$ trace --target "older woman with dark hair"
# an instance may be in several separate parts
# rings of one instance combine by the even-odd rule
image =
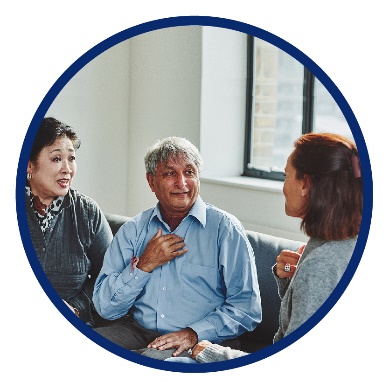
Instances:
[[[80,146],[80,141],[75,131],[69,126],[51,117],[43,118],[32,146],[27,168],[26,199],[27,222],[36,254],[44,271],[54,288],[67,306],[87,324],[93,327],[98,316],[93,306],[92,295],[95,280],[101,268],[105,252],[112,239],[112,233],[107,221],[95,201],[71,188],[72,180],[77,170],[76,159],[76,151]]]
[[[353,142],[342,136],[329,133],[310,133],[301,136],[294,144],[295,148],[287,160],[283,192],[285,197],[285,211],[288,216],[302,218],[301,228],[310,239],[298,252],[283,250],[277,258],[273,270],[282,302],[280,307],[279,328],[274,338],[275,342],[290,334],[308,320],[328,298],[340,280],[352,256],[359,232],[362,215],[363,193],[363,185],[357,148]],[[176,362],[210,362],[226,360],[246,355],[246,353],[203,341],[193,347],[192,358],[181,358]]]

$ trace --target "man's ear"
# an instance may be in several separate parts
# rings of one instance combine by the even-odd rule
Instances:
[[[302,197],[307,197],[310,191],[311,183],[311,177],[307,174],[306,173],[302,179],[303,184],[301,189],[301,193]]]
[[[153,193],[154,191],[155,193],[154,180],[154,175],[153,175],[150,173],[146,173],[146,178],[149,185]]]

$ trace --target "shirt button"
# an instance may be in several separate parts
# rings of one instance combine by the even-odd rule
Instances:
[[[138,276],[133,277],[137,280],[138,278]]]
[[[163,318],[166,316],[163,314],[161,314],[160,317]]]
[[[132,274],[134,273],[130,273],[130,276],[134,275]]]
[[[162,290],[165,291],[166,291],[166,287],[163,287]]]
[[[42,250],[44,253],[46,250],[45,246]]]

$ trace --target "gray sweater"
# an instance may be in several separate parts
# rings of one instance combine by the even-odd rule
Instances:
[[[340,280],[351,258],[358,237],[341,241],[331,241],[327,242],[311,238],[308,242],[298,264],[297,270],[292,278],[280,279],[275,275],[279,290],[279,294],[282,299],[279,318],[280,326],[278,331],[274,338],[274,342],[284,337],[296,329],[318,310],[332,292]],[[245,352],[221,346],[217,344],[212,344],[199,353],[195,359],[199,362],[216,362],[235,358],[247,355]]]
[[[218,344],[213,344],[208,346],[203,350],[196,356],[196,360],[201,363],[214,362],[222,361],[236,358],[248,355],[248,353],[238,350],[231,349],[230,347],[225,347]]]
[[[64,200],[60,213],[51,221],[50,227],[44,236],[26,194],[26,201],[27,221],[33,245],[38,259],[48,279],[60,297],[78,310],[81,319],[90,326],[94,326],[94,318],[95,312],[92,302],[92,295],[95,280],[101,268],[105,252],[112,239],[112,232],[104,215],[94,200],[77,192],[76,190],[70,189]]]
[[[357,238],[358,237],[339,241],[324,241],[311,238],[308,242],[304,251],[300,259],[295,273],[293,277],[281,279],[275,276],[281,301],[279,320],[279,328],[274,338],[274,342],[278,341],[289,334],[300,326],[315,313],[326,300],[332,292],[340,280],[349,262],[354,250]]]

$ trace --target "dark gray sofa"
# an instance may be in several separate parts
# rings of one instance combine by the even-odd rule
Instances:
[[[247,235],[254,251],[262,304],[262,312],[263,316],[262,321],[254,331],[245,333],[235,339],[228,341],[223,344],[228,346],[248,352],[254,352],[272,344],[274,335],[278,328],[278,316],[280,305],[280,299],[278,295],[277,286],[272,271],[272,267],[278,254],[284,249],[296,251],[305,242],[290,240],[256,232],[247,230]],[[126,216],[111,214],[105,214],[114,235],[125,221],[131,219]]]

